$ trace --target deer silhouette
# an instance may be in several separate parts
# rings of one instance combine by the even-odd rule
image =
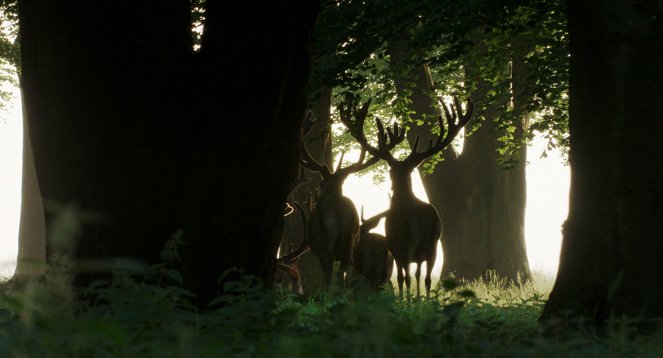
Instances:
[[[393,272],[394,259],[390,252],[389,252],[385,236],[375,233],[369,232],[379,224],[380,220],[386,216],[387,210],[368,219],[364,218],[362,206],[361,215],[360,239],[354,254],[354,267],[357,274],[365,278],[369,286],[374,289],[378,289],[382,285],[388,283]]]
[[[391,189],[393,193],[390,204],[390,208],[386,216],[385,228],[387,245],[395,260],[397,268],[397,279],[399,287],[399,295],[403,297],[403,282],[409,293],[411,282],[408,264],[416,263],[417,296],[420,296],[420,281],[421,266],[424,260],[427,264],[425,282],[427,297],[430,293],[431,272],[436,260],[437,246],[442,230],[442,225],[438,212],[433,206],[418,199],[412,191],[411,173],[426,159],[448,146],[458,133],[470,120],[473,112],[473,103],[468,99],[467,109],[464,114],[459,100],[454,97],[454,105],[451,109],[443,103],[447,125],[446,131],[442,116],[437,117],[441,133],[435,142],[431,140],[426,150],[418,153],[419,137],[417,137],[409,155],[403,160],[396,159],[390,152],[395,143],[401,143],[405,137],[405,129],[399,128],[397,124],[386,130],[379,118],[375,119],[378,130],[377,148],[371,145],[364,134],[364,117],[358,116],[351,117],[351,113],[357,111],[354,106],[346,104],[340,108],[341,120],[350,130],[353,137],[372,155],[386,161],[390,168]]]
[[[353,254],[359,235],[359,220],[356,208],[352,200],[343,195],[342,186],[349,175],[365,169],[378,162],[379,158],[374,156],[365,162],[366,150],[362,148],[358,161],[346,167],[342,167],[344,152],[342,154],[336,169],[332,172],[327,165],[318,163],[303,145],[302,151],[303,157],[301,164],[308,170],[319,173],[322,177],[319,187],[320,191],[318,200],[309,220],[308,230],[311,250],[320,261],[326,283],[331,283],[334,260],[341,261],[337,275],[339,279],[343,283],[349,270],[352,266]],[[365,104],[364,111],[356,112],[356,116],[367,116],[370,101]]]

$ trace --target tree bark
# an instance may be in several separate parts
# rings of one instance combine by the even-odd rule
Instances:
[[[571,169],[570,210],[564,228],[559,270],[555,284],[541,318],[545,323],[585,319],[602,328],[611,317],[628,317],[642,322],[663,317],[663,247],[663,169],[661,139],[663,135],[663,74],[660,57],[663,52],[663,44],[660,40],[663,33],[663,9],[654,1],[631,2],[573,1],[567,3],[570,40],[570,159]]]
[[[451,145],[443,151],[444,161],[437,164],[432,174],[426,174],[420,169],[421,179],[430,202],[438,209],[443,223],[442,245],[443,257],[442,277],[452,275],[457,278],[471,280],[483,277],[493,271],[498,277],[513,282],[531,277],[525,246],[524,226],[526,181],[525,176],[526,151],[524,147],[519,150],[520,159],[509,169],[505,169],[498,164],[498,139],[503,132],[493,123],[497,114],[495,106],[490,106],[484,114],[485,119],[480,128],[464,140],[462,153],[458,153]],[[430,132],[441,113],[429,96],[434,87],[426,64],[411,67],[407,77],[396,78],[396,85],[400,94],[404,96],[406,87],[411,87],[410,107],[415,113],[413,120],[423,120],[424,125],[419,126],[413,125],[407,135],[411,147],[418,135],[422,144],[437,137]],[[392,62],[403,67],[406,55],[394,45],[390,53]],[[484,84],[473,96],[478,108],[487,90]],[[522,137],[524,129],[520,120],[520,126],[513,135]],[[415,86],[407,86],[413,80]]]
[[[44,275],[46,267],[46,228],[42,198],[37,178],[28,126],[27,115],[24,109],[23,122],[23,147],[21,199],[21,209],[19,227],[17,262],[14,277],[18,278],[35,277]]]

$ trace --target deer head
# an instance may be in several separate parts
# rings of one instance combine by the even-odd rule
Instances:
[[[359,236],[359,221],[356,208],[351,200],[343,195],[342,186],[346,178],[351,174],[365,169],[378,162],[379,158],[374,156],[365,161],[366,150],[362,149],[358,162],[342,168],[343,154],[339,163],[333,172],[327,165],[318,163],[310,154],[304,145],[302,149],[303,157],[301,164],[307,169],[318,173],[323,177],[320,186],[320,195],[316,207],[312,213],[309,224],[310,244],[312,251],[320,261],[327,285],[331,282],[333,263],[336,260],[340,261],[340,267],[338,272],[339,280],[343,280],[352,263],[353,258],[352,254]],[[359,120],[363,121],[368,113],[369,101],[359,110],[351,114]]]
[[[365,278],[370,287],[377,290],[381,285],[388,283],[393,271],[393,257],[389,251],[386,240],[384,236],[370,231],[377,226],[381,219],[387,215],[387,210],[368,219],[364,218],[362,206],[361,215],[360,238],[354,256],[354,267],[357,274]]]
[[[302,240],[296,249],[291,248],[287,254],[277,258],[277,263],[275,277],[274,279],[276,284],[282,285],[292,292],[303,294],[303,289],[301,279],[301,274],[297,265],[298,259],[310,249],[307,236],[307,227],[308,221],[305,210],[301,204],[297,202],[294,203],[300,215],[302,223]],[[283,216],[287,216],[293,212],[291,212]]]
[[[426,159],[448,146],[458,133],[470,121],[473,110],[473,103],[468,99],[467,111],[463,113],[460,101],[454,97],[454,106],[450,108],[443,102],[443,107],[447,123],[446,130],[442,116],[438,118],[440,134],[436,141],[430,141],[427,150],[418,152],[419,140],[418,136],[409,155],[403,160],[396,159],[390,152],[394,142],[401,142],[405,136],[405,130],[394,124],[393,129],[385,129],[381,121],[376,118],[378,133],[377,147],[370,144],[364,134],[363,127],[365,117],[356,117],[354,121],[347,116],[341,115],[342,122],[350,129],[352,135],[368,153],[386,161],[390,167],[390,174],[393,195],[391,199],[390,209],[386,217],[385,227],[387,244],[396,262],[399,294],[403,296],[403,282],[409,292],[411,281],[409,271],[409,263],[416,263],[417,296],[420,296],[419,282],[421,265],[424,261],[428,264],[425,282],[427,296],[430,292],[431,280],[431,271],[436,259],[437,245],[442,229],[440,217],[433,206],[417,199],[412,190],[411,172]],[[347,111],[347,107],[340,112]]]

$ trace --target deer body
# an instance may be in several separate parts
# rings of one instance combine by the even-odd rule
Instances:
[[[356,208],[350,199],[340,194],[328,195],[322,194],[310,218],[308,230],[310,234],[310,244],[311,250],[320,261],[326,282],[330,284],[331,280],[334,259],[340,261],[338,274],[340,279],[352,265],[352,254],[359,235],[359,221]]]
[[[413,262],[417,264],[415,275],[417,287],[417,295],[420,296],[420,274],[422,262],[427,262],[426,269],[425,285],[428,294],[431,284],[431,272],[436,260],[437,250],[437,244],[442,231],[442,224],[437,210],[431,205],[420,200],[409,189],[402,192],[398,186],[392,187],[394,193],[391,203],[390,210],[386,217],[385,230],[388,247],[396,262],[397,270],[397,279],[401,296],[402,294],[402,286],[404,282],[408,292],[411,284],[409,273],[409,264]],[[408,181],[411,175],[407,172]],[[391,170],[392,176],[395,171]]]

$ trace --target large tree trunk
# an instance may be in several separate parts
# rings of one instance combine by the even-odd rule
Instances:
[[[316,3],[312,1],[303,4],[286,2],[272,3],[233,3],[209,1],[207,5],[205,32],[195,68],[204,69],[194,74],[196,88],[209,88],[197,98],[200,125],[193,137],[203,139],[193,141],[195,154],[189,172],[186,203],[183,207],[185,239],[189,242],[183,265],[185,276],[191,289],[198,294],[201,303],[213,298],[219,291],[215,283],[223,272],[232,268],[240,268],[247,274],[263,278],[271,285],[275,268],[275,260],[282,233],[284,203],[296,178],[299,165],[300,129],[306,107],[306,88],[310,68],[309,41],[317,11]],[[264,29],[256,35],[256,29]]]
[[[627,317],[645,321],[663,316],[663,168],[661,140],[663,136],[663,73],[661,66],[663,23],[663,10],[654,0],[635,3],[605,1],[568,2],[568,13],[570,40],[570,147],[571,179],[569,216],[565,224],[558,276],[541,319],[548,322],[555,318],[585,318],[602,327],[610,317]]]
[[[189,0],[162,3],[158,1],[136,3],[127,1],[81,3],[72,1],[20,3],[22,54],[22,81],[39,184],[47,206],[49,232],[69,214],[76,214],[67,227],[69,245],[53,245],[54,234],[49,239],[49,252],[65,250],[81,263],[100,258],[131,257],[150,265],[159,261],[164,241],[180,228],[184,231],[181,266],[187,287],[195,293],[202,307],[219,292],[218,278],[227,269],[238,268],[271,284],[278,244],[281,239],[283,204],[297,173],[300,126],[305,107],[305,91],[309,69],[309,39],[318,4],[237,4],[207,1],[206,27],[200,52],[193,64]],[[256,37],[255,28],[264,30]]]
[[[139,258],[150,264],[158,261],[163,243],[173,229],[167,209],[176,206],[173,191],[177,188],[179,160],[172,156],[173,147],[178,147],[181,122],[182,70],[190,49],[188,1],[170,2],[168,6],[158,2],[136,4],[132,2],[81,3],[73,1],[43,2],[20,2],[22,66],[21,81],[39,185],[45,201],[50,233],[54,231],[52,220],[67,210],[78,213],[67,234],[51,234],[47,244],[49,256],[62,249],[80,260],[123,256]]]
[[[458,153],[451,145],[444,152],[444,161],[438,163],[432,175],[420,171],[421,179],[430,202],[438,209],[443,223],[442,247],[443,253],[442,276],[453,275],[458,278],[471,280],[485,276],[489,271],[493,271],[501,278],[516,282],[517,278],[530,279],[530,273],[525,246],[524,225],[526,184],[525,177],[526,152],[524,146],[519,151],[520,159],[509,169],[505,169],[498,164],[498,139],[503,132],[493,123],[497,113],[493,105],[483,114],[486,119],[478,130],[464,140],[462,153]],[[400,94],[404,95],[406,88],[411,87],[410,107],[415,113],[414,120],[422,119],[425,125],[417,126],[413,125],[408,133],[408,140],[411,146],[418,135],[423,144],[436,137],[430,132],[441,113],[430,97],[433,87],[429,71],[425,65],[412,66],[408,76],[395,79]],[[391,57],[395,65],[407,57],[402,51],[392,46]],[[479,105],[487,90],[484,85],[472,96]],[[524,131],[521,123],[514,135],[522,137]],[[408,86],[409,82],[414,82],[414,86]]]

